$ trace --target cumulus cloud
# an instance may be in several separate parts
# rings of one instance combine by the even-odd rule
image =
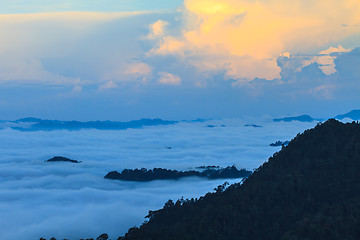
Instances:
[[[325,75],[330,75],[336,72],[336,66],[334,61],[339,54],[349,52],[352,50],[350,49],[346,49],[340,45],[337,47],[331,47],[327,49],[322,51],[311,59],[309,60],[305,60],[303,64],[303,67],[307,66],[315,62],[319,64],[321,69]]]
[[[180,85],[181,83],[181,78],[178,76],[174,75],[170,73],[164,72],[159,72],[158,75],[159,75],[158,82],[162,84],[173,85]]]
[[[147,82],[149,78],[151,78],[153,71],[152,67],[150,65],[140,61],[135,60],[137,61],[118,61],[120,62],[114,61],[114,62],[112,67],[106,72],[102,78],[102,80],[109,82],[138,82],[145,83]]]
[[[329,76],[337,72],[336,59],[339,57],[352,51],[351,49],[346,49],[340,45],[337,47],[331,47],[316,54],[296,54],[284,53],[277,59],[277,63],[281,70],[280,74],[282,79],[287,82],[296,81],[300,72],[303,72],[304,69],[308,72],[308,79],[315,79],[320,76],[317,69],[321,70],[324,75]],[[313,73],[306,70],[308,66],[313,65],[314,63],[317,67],[313,68]]]
[[[106,84],[100,85],[99,89],[101,90],[110,89],[117,88],[118,86],[115,82],[111,81],[107,81],[109,82],[104,83]]]
[[[148,64],[140,62],[136,62],[138,63],[128,64],[126,67],[125,74],[134,75],[146,75],[152,73],[152,68]]]
[[[359,81],[360,73],[358,66],[360,63],[360,54],[359,47],[351,50],[340,47],[326,49],[316,54],[286,54],[278,58],[278,64],[281,68],[281,78],[273,81],[262,81],[258,79],[252,81],[247,89],[249,92],[256,91],[262,100],[266,99],[273,101],[278,97],[278,103],[281,104],[281,99],[286,99],[294,105],[307,105],[306,109],[313,109],[313,104],[317,104],[323,108],[329,108],[338,105],[346,106],[354,102],[358,102],[358,92],[360,89]],[[349,108],[356,108],[355,105]]]
[[[352,50],[350,49],[346,49],[342,46],[340,45],[337,47],[331,47],[326,50],[321,51],[319,54],[326,55],[330,55],[336,53],[340,53],[349,52]]]
[[[270,80],[280,77],[281,70],[277,64],[276,60],[283,52],[305,52],[313,49],[323,48],[333,43],[360,32],[360,28],[350,27],[344,31],[343,25],[354,26],[360,22],[360,4],[354,0],[347,0],[343,1],[329,0],[304,1],[300,0],[288,2],[280,0],[264,0],[260,1],[240,0],[185,0],[183,10],[183,24],[179,35],[164,35],[150,51],[148,55],[175,55],[184,58],[201,72],[225,72],[225,77],[243,80],[251,80],[257,77]],[[323,68],[325,72],[332,73],[325,65],[329,63],[322,59],[317,61],[323,61]]]
[[[150,33],[145,37],[148,39],[156,39],[163,36],[165,33],[165,27],[170,24],[169,23],[165,21],[161,20],[159,20],[154,23],[150,24],[149,29]]]

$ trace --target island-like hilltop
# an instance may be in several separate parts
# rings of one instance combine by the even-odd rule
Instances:
[[[241,178],[248,177],[252,172],[245,169],[241,169],[239,170],[234,166],[224,168],[209,166],[205,167],[198,167],[203,171],[188,170],[190,171],[180,171],[161,168],[147,169],[144,168],[140,169],[125,169],[120,173],[116,171],[109,172],[104,178],[113,180],[134,181],[143,182],[157,180],[177,180],[181,178],[190,177],[198,177],[210,179],[226,179]]]

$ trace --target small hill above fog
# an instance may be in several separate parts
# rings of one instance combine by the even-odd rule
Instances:
[[[253,172],[242,169],[238,170],[235,166],[229,166],[225,168],[213,167],[209,166],[207,167],[203,167],[201,171],[190,170],[188,171],[180,171],[160,168],[148,169],[150,170],[144,168],[140,169],[125,169],[120,173],[116,171],[109,172],[104,178],[107,179],[129,181],[134,181],[143,182],[157,180],[176,180],[187,177],[198,177],[212,179],[225,179],[242,178],[247,177]]]
[[[276,153],[241,184],[232,185],[225,189],[225,185],[218,187],[214,193],[210,193],[199,199],[168,201],[161,210],[148,212],[149,221],[138,228],[131,228],[122,240],[170,240],[175,239],[180,240],[236,240],[298,240],[302,239],[315,240],[337,240],[344,239],[351,240],[360,239],[360,125],[354,122],[345,124],[331,119],[297,136],[286,146]]]
[[[64,162],[77,163],[81,163],[81,161],[74,160],[64,157],[60,156],[56,156],[50,159],[46,160],[46,162]]]
[[[338,119],[343,120],[341,119],[348,118],[349,118],[353,120],[360,120],[360,110],[353,110],[345,114],[341,114],[336,116],[335,118]]]
[[[299,116],[292,117],[276,118],[272,120],[275,122],[282,122],[280,121],[287,122],[295,121],[304,122],[311,122],[315,120],[315,119],[308,115],[303,115]]]

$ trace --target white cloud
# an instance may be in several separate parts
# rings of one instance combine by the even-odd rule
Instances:
[[[158,74],[159,78],[158,79],[158,83],[162,84],[171,85],[180,85],[181,83],[181,78],[178,76],[174,75],[170,73],[164,72],[159,72]]]
[[[133,82],[137,83],[139,82],[143,83],[147,83],[148,79],[151,78],[152,74],[152,67],[149,65],[140,61],[124,62],[119,61],[119,62],[114,61],[113,66],[106,72],[102,78],[103,81],[111,82],[115,83],[116,82]]]
[[[330,55],[334,53],[342,53],[349,52],[352,50],[350,49],[346,49],[342,46],[340,45],[337,47],[331,47],[325,50],[320,52],[319,54],[322,55]]]
[[[100,85],[99,90],[113,89],[118,87],[118,85],[113,81],[109,81],[104,84]]]
[[[326,76],[330,76],[337,72],[337,68],[336,63],[337,58],[348,53],[351,53],[351,49],[346,49],[340,45],[337,47],[331,47],[316,54],[294,54],[286,53],[279,57],[277,61],[278,66],[281,68],[281,73],[282,80],[287,81],[285,82],[297,81],[297,74],[299,74],[307,67],[313,64],[317,64],[322,73],[326,75]],[[316,81],[316,71],[314,71],[312,76],[311,72],[306,78],[310,80]]]
[[[158,43],[156,48],[151,49],[148,54],[148,56],[155,55],[163,55],[173,54],[184,55],[183,51],[186,44],[180,40],[179,41],[176,37],[170,36],[166,36],[162,38],[161,38]]]
[[[178,31],[180,35],[165,35],[159,39],[156,45],[149,51],[148,55],[174,55],[184,59],[184,64],[189,63],[201,72],[212,72],[216,74],[225,71],[225,78],[230,78],[249,81],[256,77],[271,80],[275,78],[279,78],[281,69],[277,65],[276,60],[283,52],[305,53],[328,45],[360,32],[359,28],[351,27],[344,31],[343,24],[354,25],[360,22],[360,5],[357,1],[351,0],[340,1],[334,0],[325,0],[307,1],[299,0],[288,2],[281,0],[266,0],[260,1],[240,0],[185,0],[182,19],[184,23]],[[323,70],[327,73],[331,73],[330,67],[326,67],[331,60],[323,60]]]
[[[340,45],[337,47],[331,47],[327,49],[320,52],[319,55],[313,57],[312,59],[304,61],[302,68],[303,67],[307,66],[315,62],[319,64],[321,69],[325,75],[330,75],[336,72],[336,66],[334,61],[339,54],[349,52],[352,50],[350,49],[346,49]]]
[[[165,21],[161,20],[159,20],[154,23],[150,24],[149,29],[150,32],[149,33],[146,37],[148,39],[156,39],[163,36],[165,33],[165,27],[169,25],[169,23]]]
[[[152,67],[145,63],[141,62],[135,62],[137,63],[127,64],[126,67],[125,74],[132,75],[140,76],[145,75],[151,74],[152,72]]]

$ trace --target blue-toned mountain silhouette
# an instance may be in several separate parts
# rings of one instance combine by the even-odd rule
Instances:
[[[349,118],[353,120],[360,120],[360,110],[353,110],[345,114],[341,114],[336,116],[335,118],[338,119],[343,120],[341,119],[348,118]]]
[[[22,131],[42,131],[65,130],[76,130],[87,129],[110,130],[122,130],[132,128],[140,128],[146,126],[167,125],[172,124],[176,124],[178,121],[170,121],[159,119],[145,119],[135,120],[127,122],[107,121],[90,121],[88,122],[74,121],[45,120],[37,118],[24,118],[11,122],[19,124],[17,126],[13,126],[12,129]]]
[[[308,115],[302,115],[300,116],[291,117],[277,118],[273,119],[274,122],[282,122],[280,121],[287,122],[295,121],[304,122],[311,122],[315,120],[317,120]]]

